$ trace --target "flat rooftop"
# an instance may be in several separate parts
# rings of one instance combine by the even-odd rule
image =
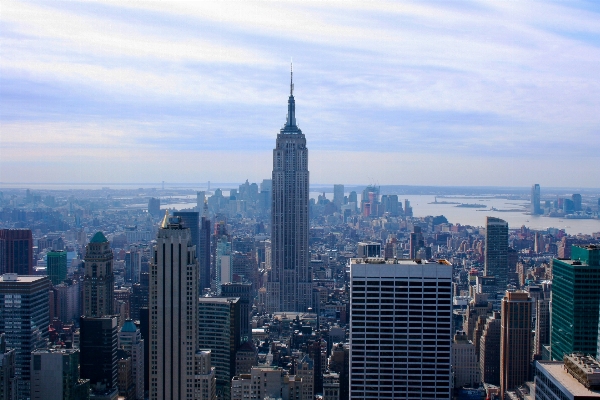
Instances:
[[[429,264],[452,265],[448,260],[442,259],[435,261],[430,261],[423,259],[389,259],[374,257],[370,257],[366,258],[350,258],[350,264],[389,264],[404,265],[408,266],[417,265]]]
[[[584,396],[588,398],[600,398],[600,391],[587,389],[587,388],[571,375],[567,371],[562,361],[537,361],[538,368],[545,370],[550,375],[561,385],[565,388],[572,394],[575,396]]]
[[[7,273],[3,275],[0,275],[0,282],[23,283],[30,283],[47,278],[47,276],[41,276],[23,275],[19,275],[11,273]]]

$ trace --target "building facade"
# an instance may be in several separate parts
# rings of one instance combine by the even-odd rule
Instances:
[[[31,229],[0,229],[0,275],[7,273],[16,273],[20,275],[33,275],[33,241]]]
[[[596,357],[598,333],[600,293],[600,246],[571,246],[571,260],[553,259],[552,264],[553,279],[552,284],[551,319],[551,342],[552,360],[562,360],[564,355],[578,352]]]
[[[79,362],[79,350],[75,349],[40,349],[32,352],[31,369],[31,400],[82,400],[89,399],[90,384],[89,379],[80,379]]]
[[[454,387],[457,388],[465,386],[471,387],[475,387],[479,386],[480,380],[480,373],[478,361],[478,354],[476,354],[476,347],[471,340],[469,340],[464,332],[457,332],[454,336],[452,347],[452,360],[454,379]]]
[[[500,387],[500,366],[501,320],[501,313],[497,311],[493,315],[487,318],[483,332],[480,341],[480,358],[479,356],[481,382]]]
[[[531,198],[530,213],[533,215],[537,215],[542,214],[541,208],[540,205],[540,185],[538,184],[533,184],[531,190]]]
[[[198,314],[198,324],[200,328],[198,332],[198,349],[206,349],[211,351],[211,363],[215,367],[216,375],[217,395],[221,398],[229,398],[230,392],[231,380],[235,373],[235,355],[241,341],[240,329],[240,298],[211,298],[203,297],[199,299]]]
[[[532,303],[527,292],[507,292],[502,301],[501,316],[501,366],[500,370],[501,378],[501,394],[503,397],[507,390],[512,390],[525,383],[529,377],[529,369],[532,355],[531,346],[532,341],[531,326]]]
[[[206,289],[211,287],[211,242],[211,221],[208,212],[208,205],[202,194],[203,200],[203,213],[200,221],[199,242],[199,248],[197,252],[200,266],[200,274],[199,279],[201,292]]]
[[[308,211],[309,193],[308,153],[305,136],[296,124],[295,111],[295,100],[293,94],[293,83],[291,83],[288,104],[288,113],[286,123],[277,136],[276,144],[273,154],[271,225],[272,267],[268,276],[267,291],[267,312],[305,311],[312,306],[312,278],[309,267],[309,256],[308,239],[309,217]]]
[[[61,283],[66,279],[67,275],[67,255],[66,251],[51,251],[47,253],[47,273],[51,280],[53,287]]]
[[[486,222],[485,248],[484,261],[484,276],[494,276],[496,286],[495,291],[496,296],[501,296],[506,289],[508,281],[508,223],[502,219],[491,217],[487,217]]]
[[[350,399],[382,399],[386,398],[423,399],[450,399],[452,383],[451,373],[452,267],[447,261],[431,262],[407,260],[351,259],[350,266]]]
[[[17,398],[27,398],[30,394],[30,364],[32,351],[45,347],[49,331],[49,305],[50,281],[48,277],[34,276],[21,276],[11,273],[0,276],[0,332],[5,332],[6,347],[15,350],[15,376],[17,384]]]
[[[184,228],[179,218],[170,218],[167,211],[157,234],[157,240],[150,268],[150,348],[150,399],[192,399],[194,395],[194,367],[192,358],[197,349],[198,315],[198,263],[196,255],[196,246],[193,244],[190,229]]]
[[[123,349],[131,355],[132,371],[132,377],[135,387],[135,400],[144,400],[144,339],[142,339],[141,332],[135,325],[132,320],[127,320],[122,327],[118,335],[118,343],[119,349]]]
[[[117,356],[118,344],[118,332],[117,317],[90,317],[82,316],[80,320],[80,369],[81,377],[85,379],[89,379],[93,394],[97,397],[111,399],[116,399],[118,392],[118,360]]]
[[[100,317],[113,315],[114,311],[114,288],[113,255],[112,250],[108,241],[102,232],[97,232],[92,238],[86,248],[86,254],[84,260],[85,268],[84,283],[83,306],[83,314],[87,317]]]

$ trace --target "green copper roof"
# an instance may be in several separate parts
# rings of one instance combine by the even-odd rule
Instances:
[[[93,237],[90,242],[91,243],[101,243],[108,242],[107,238],[106,238],[102,232],[97,232]]]
[[[137,327],[135,325],[132,320],[126,320],[121,329],[121,332],[135,332],[137,331]]]

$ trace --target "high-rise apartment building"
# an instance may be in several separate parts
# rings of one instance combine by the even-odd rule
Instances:
[[[31,229],[0,229],[0,275],[7,273],[16,273],[20,275],[33,275],[33,241]]]
[[[66,251],[51,251],[47,253],[47,274],[50,278],[53,285],[55,286],[61,283],[66,279],[67,273],[67,255]]]
[[[535,358],[540,359],[543,355],[545,346],[550,345],[550,304],[552,288],[552,284],[550,280],[542,283],[540,296],[536,299],[534,307],[535,313],[535,332],[533,344],[533,353]]]
[[[532,355],[531,348],[532,337],[531,330],[531,322],[532,302],[527,292],[507,292],[505,296],[502,300],[501,313],[501,366],[500,370],[501,380],[501,398],[504,398],[504,393],[509,390],[513,390],[520,385],[524,384],[529,378],[529,369]]]
[[[578,246],[574,245],[571,249],[571,260],[557,259],[552,260],[552,271],[553,275],[552,286],[551,319],[551,342],[552,360],[562,360],[565,354],[578,353],[595,356],[597,355],[597,348],[600,294],[600,246]]]
[[[484,272],[484,276],[494,276],[496,285],[495,291],[497,296],[505,291],[508,283],[508,223],[501,219],[493,217],[487,217],[486,224],[485,247],[484,261],[485,259]]]
[[[32,351],[31,370],[31,400],[82,400],[89,399],[90,383],[89,379],[80,379],[79,360],[79,350],[75,349],[40,349]]]
[[[135,400],[144,400],[144,339],[142,339],[141,332],[135,325],[132,320],[127,320],[122,327],[118,335],[118,345],[119,349],[123,349],[131,355],[132,369],[132,377],[135,387]]]
[[[452,361],[454,380],[454,387],[457,388],[465,386],[471,387],[475,387],[479,386],[480,380],[480,371],[478,361],[478,354],[476,354],[476,347],[472,341],[468,339],[465,332],[457,332],[454,336],[452,347]]]
[[[216,400],[216,382],[215,367],[212,366],[211,361],[211,350],[197,350],[194,356],[194,372],[195,376],[194,393],[194,400]]]
[[[192,241],[190,229],[184,228],[180,219],[176,217],[170,218],[167,212],[158,231],[154,254],[150,269],[150,356],[150,399],[194,399],[194,368],[193,357],[197,349],[198,315],[198,261],[196,255],[196,247]]]
[[[305,136],[296,124],[295,111],[295,102],[293,94],[293,84],[291,81],[287,120],[277,137],[276,144],[273,154],[271,224],[272,268],[268,276],[267,291],[267,312],[288,311],[305,311],[312,306],[312,279],[309,267],[308,230],[309,224],[308,216],[309,193],[308,153]]]
[[[231,380],[235,373],[235,354],[241,342],[240,329],[240,298],[213,298],[201,297],[198,306],[198,324],[200,328],[198,332],[198,349],[207,349],[211,351],[211,362],[215,369],[216,375],[217,395],[221,398],[229,398],[230,392]]]
[[[500,361],[501,355],[500,351],[501,335],[501,312],[495,311],[492,316],[488,317],[480,340],[480,355],[479,359],[480,365],[480,376],[482,382],[498,386],[500,386]]]
[[[85,268],[83,298],[83,314],[87,317],[100,317],[114,315],[113,303],[114,290],[113,255],[112,250],[108,241],[102,232],[97,232],[86,247],[86,254],[84,260]]]
[[[540,185],[538,184],[534,184],[531,189],[531,200],[530,213],[533,215],[537,215],[542,214],[542,211],[540,205]]]
[[[15,377],[17,381],[17,399],[26,398],[30,396],[30,371],[31,351],[45,347],[49,331],[49,301],[50,281],[48,277],[34,276],[19,276],[15,273],[8,273],[0,276],[0,332],[5,332],[6,346],[15,350]]]
[[[405,260],[361,259],[350,259],[350,399],[382,399],[386,398],[421,399],[451,399],[451,375],[452,265],[444,260],[433,262]]]

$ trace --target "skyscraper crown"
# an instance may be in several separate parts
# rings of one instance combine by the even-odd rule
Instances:
[[[293,94],[294,87],[293,80],[293,66],[291,66],[290,75],[290,95],[288,101],[288,111],[285,126],[281,129],[281,133],[290,134],[302,134],[301,130],[297,127],[296,123],[295,112],[295,100]]]

